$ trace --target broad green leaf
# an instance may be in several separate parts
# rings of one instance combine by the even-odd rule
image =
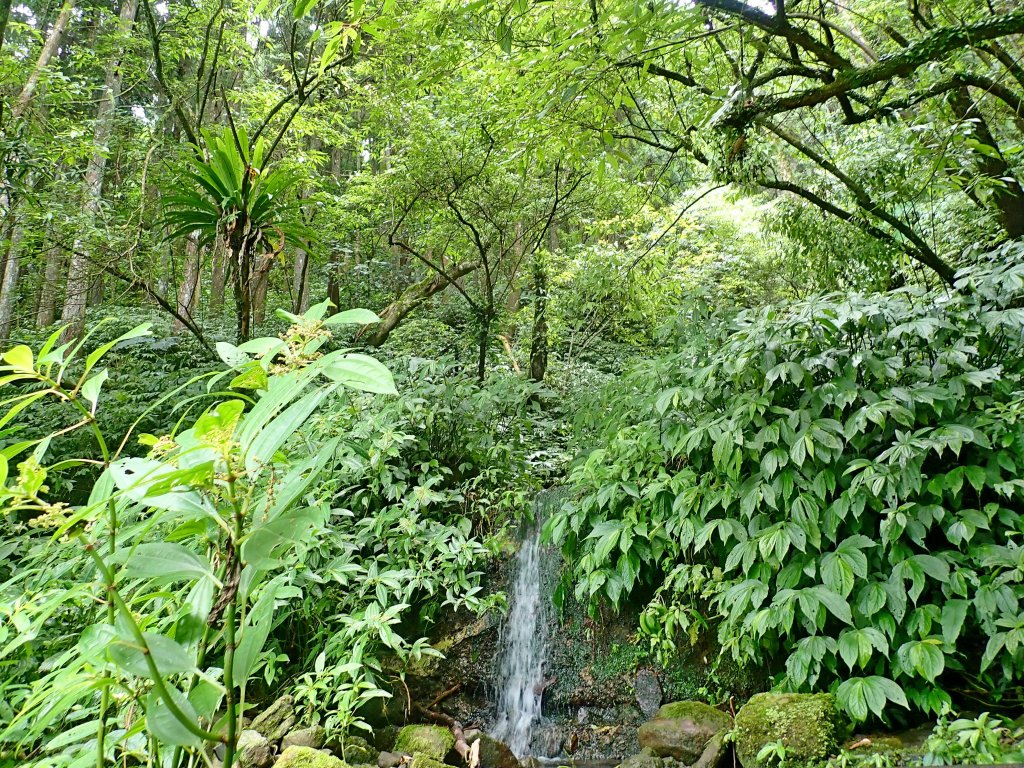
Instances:
[[[380,394],[397,394],[392,375],[384,365],[372,357],[357,353],[351,353],[340,355],[333,353],[320,361],[320,369],[327,378],[353,389]]]

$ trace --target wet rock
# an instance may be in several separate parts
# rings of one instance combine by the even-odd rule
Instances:
[[[635,677],[634,686],[637,703],[645,718],[653,718],[662,702],[663,694],[657,675],[651,670],[646,668],[638,671]]]
[[[766,744],[780,741],[786,748],[787,760],[796,764],[822,762],[838,751],[838,736],[841,730],[841,720],[832,694],[780,694],[762,693],[754,696],[738,712],[736,718],[736,753],[743,768],[765,768],[764,763],[757,760],[757,755]]]
[[[379,754],[377,764],[378,768],[395,768],[403,763],[411,760],[411,756],[403,753],[383,751]]]
[[[373,734],[373,745],[380,751],[392,751],[401,728],[400,726],[390,725],[385,725],[374,729]]]
[[[425,757],[440,761],[451,751],[455,743],[454,735],[448,728],[431,725],[411,725],[401,729],[396,740],[394,751],[411,754],[415,757],[418,753]],[[428,768],[428,766],[420,766],[420,768]]]
[[[473,736],[467,737],[467,741],[471,746],[479,740],[480,745],[479,750],[480,768],[520,768],[519,760],[506,744],[484,733],[478,733]]]
[[[700,760],[715,737],[721,735],[731,727],[732,721],[728,715],[702,702],[676,702],[659,707],[654,719],[642,725],[638,732],[640,744],[659,757],[676,759],[687,765],[694,765]]]
[[[237,743],[238,765],[242,768],[269,768],[273,762],[273,752],[271,742],[258,732],[254,730],[244,730],[238,735]]]
[[[292,746],[284,750],[272,768],[349,768],[346,764],[341,760],[327,752],[308,747]]]
[[[644,748],[640,753],[628,758],[621,763],[617,768],[663,768],[663,760],[655,754],[651,748]]]
[[[295,746],[310,747],[316,749],[321,749],[326,744],[326,730],[319,725],[295,730],[291,731],[282,738],[281,745],[282,751],[291,746]]]
[[[365,739],[355,735],[349,735],[342,741],[329,745],[332,751],[351,766],[362,764],[376,764],[380,752]]]
[[[278,742],[293,728],[297,720],[294,710],[294,699],[289,695],[278,698],[273,704],[254,719],[250,726],[251,730],[256,731],[272,742]]]
[[[446,768],[445,764],[441,761],[423,753],[417,753],[413,755],[410,765],[410,768]]]

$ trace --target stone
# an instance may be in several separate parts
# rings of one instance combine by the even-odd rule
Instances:
[[[479,741],[480,745],[479,750],[480,768],[520,768],[519,760],[508,746],[503,742],[483,733],[479,733],[467,737],[467,743],[472,745]]]
[[[440,760],[431,757],[423,753],[415,753],[412,758],[410,765],[410,768],[446,768],[445,764]]]
[[[326,731],[321,725],[314,726],[293,730],[284,736],[281,741],[281,747],[282,751],[291,746],[295,746],[310,747],[316,749],[321,749],[325,745],[327,738]]]
[[[699,702],[676,702],[664,705],[657,710],[655,718],[640,726],[638,736],[641,746],[648,749],[657,757],[677,759],[686,765],[693,765],[700,761],[709,745],[716,736],[723,735],[733,724],[730,716],[706,704]]]
[[[643,748],[639,754],[629,757],[620,764],[617,768],[663,768],[663,761],[649,748]]]
[[[291,746],[284,750],[272,768],[348,768],[346,763],[327,752],[309,747],[297,746]]]
[[[240,768],[269,768],[273,762],[273,750],[270,741],[254,729],[242,730],[237,739],[236,749]]]
[[[377,764],[379,751],[366,740],[356,735],[348,735],[341,744],[331,744],[331,750],[351,766],[358,764]]]
[[[753,696],[736,714],[736,748],[737,756],[743,768],[766,768],[766,763],[757,760],[757,755],[766,744],[780,742],[785,746],[788,763],[803,764],[824,762],[838,751],[838,740],[842,730],[840,717],[833,694],[782,694],[763,693]]]
[[[378,768],[394,768],[400,765],[410,757],[402,753],[384,751],[379,754],[377,764]]]
[[[374,729],[373,734],[373,741],[375,748],[381,751],[393,751],[396,740],[401,728],[394,725],[384,725]]]
[[[657,676],[652,670],[645,668],[638,671],[635,677],[634,688],[637,703],[644,717],[649,719],[653,717],[662,703],[663,693]]]
[[[394,751],[407,753],[414,756],[418,754],[442,762],[455,745],[455,738],[450,729],[441,726],[429,725],[410,725],[401,729],[395,742]]]
[[[258,732],[272,742],[278,742],[291,731],[297,720],[294,710],[294,700],[292,696],[286,695],[276,700],[273,704],[252,720],[250,728]]]

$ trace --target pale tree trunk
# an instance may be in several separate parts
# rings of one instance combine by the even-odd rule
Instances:
[[[186,239],[184,272],[177,296],[177,312],[180,317],[193,321],[199,303],[201,291],[200,280],[203,250],[199,247],[197,233],[193,233]],[[181,319],[176,318],[173,324],[173,329],[176,333],[185,330],[185,325]]]
[[[301,249],[297,252],[293,267],[293,282],[292,286],[293,304],[292,310],[294,314],[302,314],[309,309],[309,257],[306,250]]]
[[[530,355],[530,378],[537,382],[544,382],[548,361],[547,309],[548,291],[548,276],[544,253],[538,249],[533,258],[534,318]],[[549,253],[554,254],[559,246],[557,224],[552,221],[549,233]]]
[[[12,209],[14,202],[7,192],[3,190],[0,194],[0,212],[9,219],[9,227],[5,241],[6,256],[0,283],[0,341],[5,342],[9,337],[14,314],[20,268],[20,257],[18,249],[22,236],[21,227]],[[66,0],[49,32],[32,71],[11,109],[11,117],[16,120],[22,117],[33,99],[42,76],[58,48],[71,18],[74,7],[74,0]],[[5,8],[0,8],[1,21],[5,26],[11,5],[7,3]],[[2,42],[2,31],[0,31],[0,42]]]
[[[508,277],[510,285],[506,302],[506,307],[510,315],[514,314],[519,310],[521,303],[521,283],[517,280],[518,274],[525,256],[526,248],[524,233],[524,226],[522,221],[516,221],[515,232],[516,241],[513,248],[514,259]]]
[[[219,238],[213,245],[212,249],[211,270],[211,282],[209,302],[209,309],[212,314],[221,314],[225,303],[225,293],[227,278],[227,249]]]
[[[3,245],[6,255],[2,280],[0,284],[0,294],[2,298],[0,302],[0,343],[7,343],[13,323],[13,311],[15,304],[17,285],[20,270],[19,247],[22,234],[22,227],[13,219]]]
[[[47,251],[45,259],[44,277],[41,288],[39,302],[36,315],[36,327],[45,327],[53,324],[56,319],[55,311],[57,290],[62,258],[61,246],[53,245]]]
[[[93,152],[86,169],[84,207],[86,214],[87,227],[95,221],[99,212],[107,159],[106,154],[108,144],[113,134],[115,111],[120,92],[121,80],[121,60],[126,44],[126,39],[131,32],[137,7],[137,0],[122,0],[118,29],[122,39],[121,54],[109,63],[106,73],[104,86],[98,102],[94,129]],[[82,241],[77,241],[71,253],[62,321],[68,325],[62,337],[66,341],[80,336],[84,328],[86,306],[90,288],[88,255],[83,252],[85,246]]]
[[[256,258],[253,273],[250,278],[251,285],[253,325],[260,326],[266,321],[266,308],[269,283],[269,275],[275,261],[273,253]]]

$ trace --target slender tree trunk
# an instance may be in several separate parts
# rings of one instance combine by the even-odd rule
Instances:
[[[225,299],[225,289],[227,280],[228,260],[228,255],[226,244],[218,239],[214,244],[212,249],[211,270],[211,282],[209,304],[211,313],[220,314],[223,310]]]
[[[44,274],[36,316],[36,327],[45,327],[53,324],[56,319],[56,300],[60,270],[62,263],[62,251],[58,245],[53,245],[46,251]]]
[[[274,254],[267,254],[256,259],[255,267],[250,281],[252,286],[252,299],[253,323],[257,326],[262,325],[266,320],[267,299],[269,287],[269,275],[274,263]]]
[[[13,222],[8,231],[8,235],[4,244],[6,255],[2,280],[0,284],[0,343],[7,343],[13,323],[13,312],[15,303],[20,266],[19,250],[22,228],[18,223]]]
[[[477,371],[477,378],[479,382],[483,382],[486,375],[486,368],[491,332],[491,327],[493,323],[493,311],[489,309],[482,312],[479,321],[479,327]]]
[[[302,314],[309,309],[309,257],[306,250],[301,249],[297,252],[293,267],[293,282],[292,286],[293,302],[292,310],[294,314]]]
[[[14,213],[14,201],[5,189],[0,195],[0,210],[10,222],[5,241],[6,256],[0,281],[0,341],[7,341],[13,321],[20,269],[20,257],[18,250],[22,236],[21,227]],[[22,117],[33,100],[43,74],[58,49],[72,15],[74,7],[74,0],[66,0],[49,32],[31,73],[10,110],[12,117],[16,120]],[[0,8],[0,23],[5,29],[9,16],[10,0],[0,0],[5,5]],[[0,44],[5,30],[0,28]]]
[[[534,320],[531,340],[530,363],[530,378],[537,382],[542,382],[545,378],[548,360],[547,308],[548,290],[548,276],[544,253],[539,249],[534,255],[532,273],[534,293]],[[558,250],[558,231],[557,224],[552,222],[549,234],[549,252],[553,254]]]
[[[85,177],[85,209],[87,223],[92,224],[99,214],[106,162],[106,149],[113,134],[115,111],[120,92],[122,74],[121,61],[127,38],[131,31],[137,7],[137,0],[122,0],[118,29],[122,39],[121,54],[109,63],[106,73],[104,86],[97,105],[93,142],[93,153],[87,166]],[[80,239],[75,245],[70,258],[65,302],[61,319],[68,326],[63,335],[65,341],[80,336],[84,328],[86,306],[90,291],[90,282],[88,256],[84,252],[85,245]]]
[[[399,298],[377,313],[382,322],[361,329],[357,338],[367,334],[366,343],[375,347],[382,345],[387,339],[392,331],[414,310],[434,295],[445,289],[449,284],[448,276],[455,281],[481,267],[481,261],[469,261],[450,266],[446,271],[447,276],[440,274],[433,274],[403,291]]]
[[[180,316],[189,320],[193,320],[200,300],[200,279],[202,268],[202,249],[199,247],[197,233],[192,233],[186,240],[184,273],[177,294],[177,311]],[[181,319],[175,319],[173,326],[174,332],[181,332],[187,328]]]
[[[2,50],[7,24],[8,23],[12,0],[0,0],[0,50]]]
[[[47,36],[46,40],[35,65],[20,94],[12,107],[12,114],[16,119],[22,116],[32,100],[42,75],[59,46],[72,15],[74,8],[74,0],[66,0]]]

